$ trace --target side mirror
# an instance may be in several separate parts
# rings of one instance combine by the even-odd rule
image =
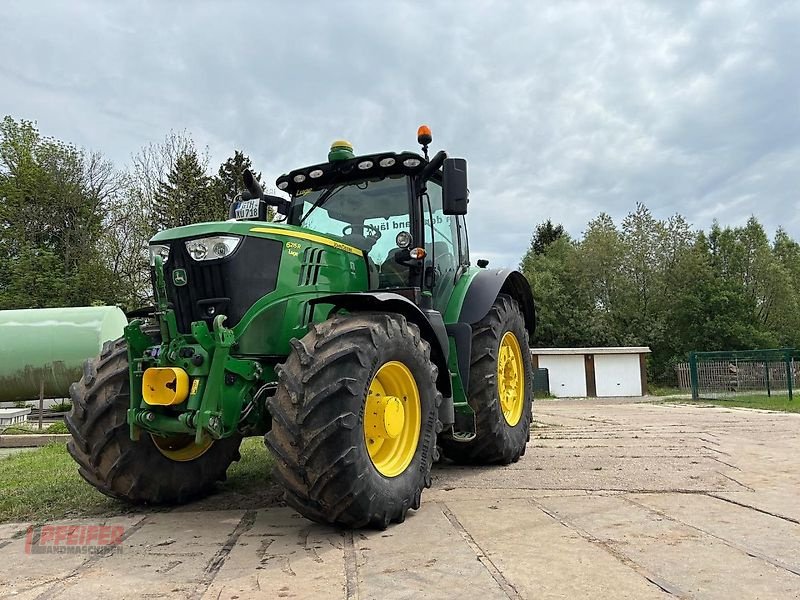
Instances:
[[[459,158],[448,158],[444,160],[443,169],[443,211],[445,215],[466,215],[469,198],[469,193],[467,183],[467,164],[465,159]]]

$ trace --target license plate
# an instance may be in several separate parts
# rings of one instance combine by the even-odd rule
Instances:
[[[243,201],[239,203],[235,210],[235,218],[241,220],[250,220],[259,218],[259,209],[260,199],[255,199],[253,200]]]

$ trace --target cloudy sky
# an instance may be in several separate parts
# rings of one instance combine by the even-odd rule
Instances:
[[[800,2],[745,1],[505,2],[367,2],[188,2],[50,2],[4,1],[0,24],[0,113],[37,121],[42,132],[103,153],[122,168],[142,145],[161,140],[170,129],[187,130],[217,165],[236,149],[243,149],[270,180],[291,168],[324,160],[330,141],[343,137],[353,142],[358,153],[416,148],[415,133],[420,122],[432,126],[435,147],[469,159],[471,196],[469,223],[474,257],[488,257],[494,265],[515,265],[527,247],[535,225],[548,217],[578,236],[592,217],[605,210],[618,221],[641,200],[660,218],[680,211],[697,227],[706,227],[716,218],[723,224],[741,224],[753,213],[772,231],[781,224],[797,239],[800,231]]]

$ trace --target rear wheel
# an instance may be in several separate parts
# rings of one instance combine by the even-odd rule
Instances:
[[[446,456],[455,462],[479,464],[499,463],[504,464],[515,462],[524,454],[526,445],[530,438],[530,425],[532,410],[532,364],[524,318],[517,302],[507,295],[500,295],[486,316],[473,327],[472,349],[469,382],[469,404],[475,412],[476,434],[473,440],[442,439],[441,443]]]
[[[104,494],[134,503],[182,503],[205,494],[212,489],[215,481],[224,480],[227,467],[239,457],[240,436],[218,440],[206,439],[199,445],[194,444],[194,436],[180,435],[165,437],[143,434],[136,443],[130,439],[126,413],[129,406],[129,375],[126,343],[121,339],[104,345],[101,356],[85,362],[83,378],[70,387],[72,408],[65,421],[73,437],[66,448],[79,465],[79,473],[88,482]]]
[[[385,527],[392,522],[402,522],[410,508],[419,508],[422,489],[431,485],[430,473],[439,425],[437,409],[442,399],[436,387],[437,370],[430,360],[430,348],[417,329],[400,315],[367,313],[335,316],[322,324],[312,325],[304,339],[292,341],[292,351],[278,371],[280,384],[275,395],[267,403],[274,422],[264,441],[276,457],[275,477],[284,485],[286,502],[311,520],[349,527]]]

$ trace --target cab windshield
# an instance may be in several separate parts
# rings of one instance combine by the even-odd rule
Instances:
[[[392,250],[397,250],[396,241],[397,234],[403,231],[410,233],[408,178],[403,174],[379,180],[365,180],[349,182],[320,189],[297,193],[293,199],[290,223],[340,238],[346,243],[365,251],[375,263],[384,263]]]

